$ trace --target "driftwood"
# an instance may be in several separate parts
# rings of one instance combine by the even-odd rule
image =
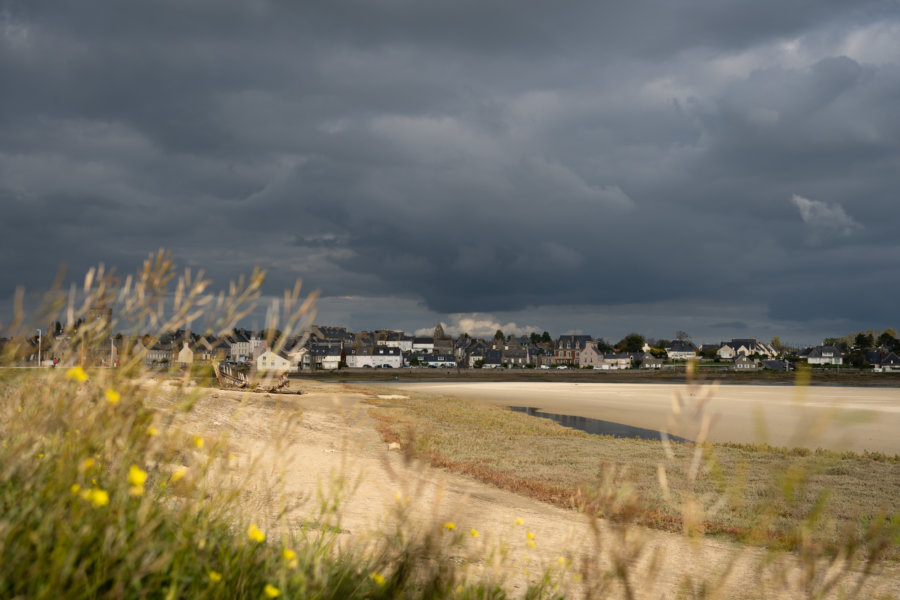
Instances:
[[[219,363],[214,366],[214,371],[220,387],[228,389],[243,389],[247,391],[273,393],[302,394],[301,390],[287,390],[290,381],[286,372],[281,374],[277,379],[264,378],[261,383],[254,387],[250,387],[250,366]]]

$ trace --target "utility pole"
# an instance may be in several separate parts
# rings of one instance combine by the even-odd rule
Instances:
[[[38,364],[39,368],[42,365],[41,360],[41,356],[42,334],[42,330],[37,328],[37,332],[39,340]]]

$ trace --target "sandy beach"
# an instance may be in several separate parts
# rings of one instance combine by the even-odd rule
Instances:
[[[715,419],[709,438],[721,442],[766,442],[776,446],[819,447],[837,450],[876,451],[892,454],[900,452],[900,389],[860,387],[725,385],[716,388],[706,409]],[[529,406],[550,413],[579,416],[668,432],[678,436],[686,432],[672,431],[668,423],[674,396],[678,393],[689,405],[698,392],[680,384],[639,384],[528,382],[403,382],[391,384],[397,389],[467,398],[505,406]]]
[[[235,454],[229,465],[238,473],[251,464],[253,473],[246,481],[246,509],[277,536],[279,498],[302,499],[288,514],[288,523],[308,520],[317,488],[329,493],[339,479],[350,484],[343,491],[339,544],[353,544],[396,526],[397,515],[403,515],[408,532],[435,527],[452,520],[467,540],[452,557],[465,573],[502,577],[509,592],[516,598],[549,567],[566,582],[568,592],[577,597],[585,594],[578,580],[588,562],[606,570],[619,561],[628,560],[637,587],[635,598],[675,598],[679,589],[708,580],[723,598],[795,598],[801,595],[798,560],[791,554],[773,553],[712,537],[695,538],[636,527],[621,529],[602,520],[594,523],[580,514],[517,495],[462,476],[429,467],[417,461],[407,462],[402,452],[392,451],[375,431],[366,399],[373,396],[346,386],[305,383],[301,397],[209,389],[184,420],[195,431],[211,438],[227,439]],[[864,585],[864,594],[897,593],[897,568],[886,563]],[[609,590],[609,597],[627,596],[614,581]],[[852,568],[843,581],[851,586],[861,574]],[[286,437],[273,436],[272,431],[290,431]],[[465,532],[479,531],[477,539]]]

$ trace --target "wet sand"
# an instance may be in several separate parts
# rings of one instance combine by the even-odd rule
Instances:
[[[716,419],[708,436],[713,442],[765,442],[778,446],[817,448],[821,447],[835,450],[876,451],[892,454],[900,453],[900,389],[859,387],[726,385],[716,389],[705,410]],[[418,382],[414,383],[391,383],[396,389],[462,397],[504,406],[529,406],[545,412],[604,420],[691,437],[691,431],[679,431],[669,425],[674,393],[679,394],[690,407],[699,396],[684,385],[668,384],[563,383],[550,382]]]

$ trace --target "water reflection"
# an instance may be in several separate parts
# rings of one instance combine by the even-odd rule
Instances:
[[[661,431],[630,426],[624,424],[577,416],[556,414],[543,412],[533,407],[509,406],[511,410],[542,418],[549,418],[566,427],[580,430],[591,434],[612,436],[618,438],[633,438],[649,440],[661,440]],[[689,440],[678,436],[670,435],[669,440],[687,443]]]

